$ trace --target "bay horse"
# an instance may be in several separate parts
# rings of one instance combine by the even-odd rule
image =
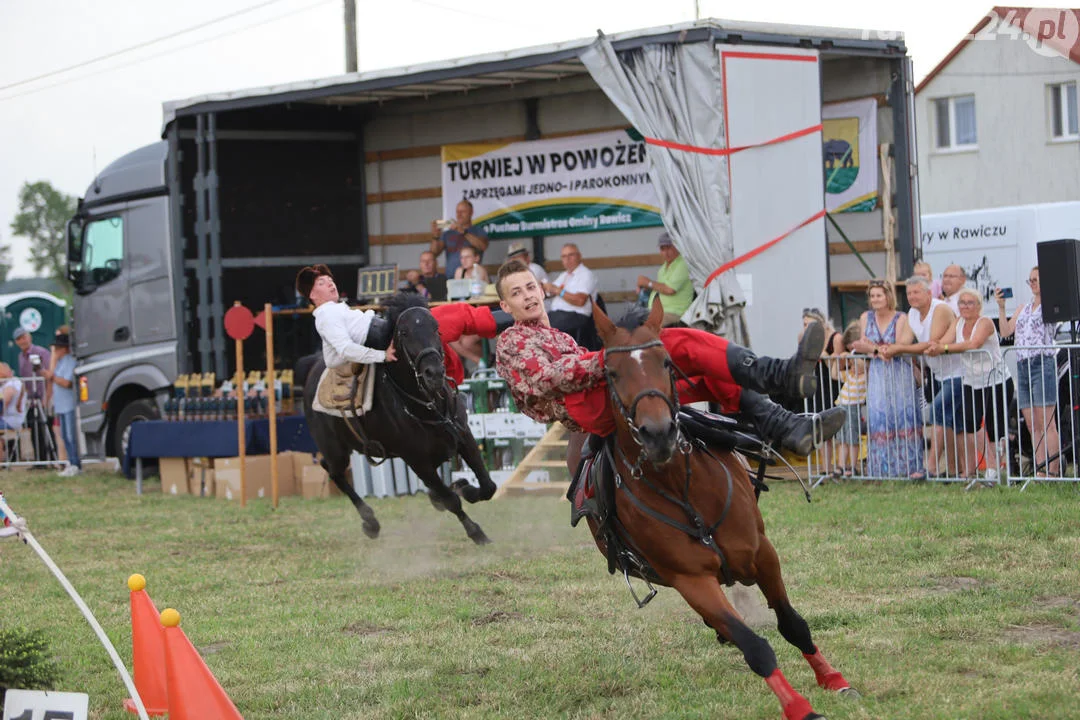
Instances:
[[[648,566],[640,575],[675,589],[716,633],[719,641],[733,643],[743,654],[748,666],[764,679],[781,703],[785,720],[809,720],[822,717],[813,711],[808,700],[793,689],[778,667],[772,646],[744,623],[723,592],[722,583],[757,584],[776,615],[781,635],[804,654],[822,688],[858,697],[843,676],[826,661],[812,639],[808,625],[790,603],[781,574],[778,556],[766,534],[756,495],[745,465],[734,453],[691,442],[680,428],[675,368],[659,337],[663,309],[656,301],[646,323],[631,331],[617,326],[594,305],[593,315],[605,351],[605,374],[617,430],[608,456],[614,464],[614,527],[624,545],[635,551]],[[582,437],[579,433],[569,448],[568,461],[572,474],[578,465]],[[607,540],[592,516],[587,518],[600,552],[607,554]]]
[[[437,322],[420,295],[400,292],[384,301],[388,311],[388,336],[380,339],[369,334],[369,346],[384,350],[391,337],[398,357],[394,362],[374,364],[375,382],[372,408],[358,418],[339,417],[313,410],[313,402],[325,365],[321,354],[296,370],[298,381],[303,383],[306,421],[331,480],[347,496],[362,517],[364,533],[371,538],[377,537],[381,527],[371,507],[355,492],[349,474],[350,453],[354,450],[371,458],[402,458],[427,486],[430,501],[438,510],[449,510],[460,520],[469,538],[479,545],[490,542],[483,529],[462,510],[461,497],[471,503],[491,499],[496,489],[468,425],[465,405],[447,380]],[[439,468],[458,454],[475,473],[480,487],[461,482],[450,489],[439,476]]]

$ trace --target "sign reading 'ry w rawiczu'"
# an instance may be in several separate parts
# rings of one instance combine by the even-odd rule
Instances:
[[[459,144],[442,146],[443,217],[454,218],[456,204],[464,198],[473,203],[473,221],[493,239],[627,229],[663,225],[656,195],[648,173],[645,141],[631,129],[553,139],[503,144]]]

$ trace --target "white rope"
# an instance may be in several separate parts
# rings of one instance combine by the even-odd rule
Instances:
[[[13,527],[22,528],[16,532],[37,554],[57,579],[87,620],[112,660],[133,700],[140,720],[149,720],[143,703],[125,666],[111,642],[87,605],[59,568],[26,528],[25,520],[16,516],[4,500],[2,492],[0,495],[0,514],[10,520]]]

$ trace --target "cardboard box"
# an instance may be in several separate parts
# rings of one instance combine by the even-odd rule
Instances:
[[[270,455],[265,455],[245,456],[247,500],[257,497],[272,498],[272,485]],[[214,469],[215,494],[219,498],[230,499],[238,499],[240,495],[240,457],[215,458]],[[290,453],[279,453],[277,457],[278,479],[278,493],[280,497],[296,494],[296,487],[293,470],[293,459]]]
[[[301,481],[302,495],[304,499],[323,498],[342,494],[330,479],[326,470],[319,465],[312,464],[304,466]]]
[[[304,468],[308,466],[317,464],[316,456],[309,453],[290,451],[291,452],[281,454],[286,454],[291,458],[293,471],[293,476],[298,487],[302,480]]]
[[[203,457],[187,458],[187,474],[190,493],[195,496],[208,497],[214,497],[216,492],[215,483],[214,459]]]
[[[159,473],[161,481],[162,493],[170,495],[185,495],[189,494],[187,466],[187,458],[181,458],[168,457],[159,459]]]

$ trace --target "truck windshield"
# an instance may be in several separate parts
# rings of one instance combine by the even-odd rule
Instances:
[[[69,276],[78,291],[84,293],[92,292],[95,288],[111,281],[121,274],[123,259],[123,217],[109,217],[82,223],[72,222],[69,226]]]

